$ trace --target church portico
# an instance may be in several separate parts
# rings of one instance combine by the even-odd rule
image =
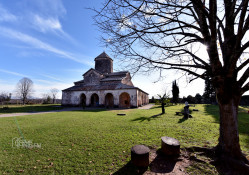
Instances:
[[[110,106],[124,108],[124,103],[128,103],[124,102],[125,100],[127,101],[128,99],[129,107],[138,107],[136,103],[136,90],[103,90],[101,91],[81,91],[67,92],[67,96],[64,91],[64,96],[68,97],[63,99],[62,103],[65,105],[72,106],[83,106],[84,103],[85,105],[86,106],[95,106],[93,107],[102,106]],[[121,102],[120,103],[120,99],[123,100],[123,102]],[[97,104],[95,103],[98,102]]]
[[[67,106],[81,106],[104,107],[111,108],[115,107],[124,108],[128,108],[137,107],[143,105],[148,104],[149,101],[147,93],[136,87],[132,84],[130,73],[126,71],[118,72],[113,72],[112,60],[106,53],[102,53],[102,54],[95,58],[95,69],[91,68],[87,72],[83,74],[83,80],[78,81],[74,82],[74,86],[71,87],[62,91],[62,105]]]

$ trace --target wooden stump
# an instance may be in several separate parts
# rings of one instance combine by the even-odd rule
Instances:
[[[180,144],[178,140],[174,138],[164,136],[164,137],[161,138],[161,148],[162,152],[166,155],[179,155],[180,153]]]
[[[131,161],[135,166],[142,167],[148,167],[149,165],[149,154],[150,150],[147,146],[141,145],[136,145],[131,148]]]

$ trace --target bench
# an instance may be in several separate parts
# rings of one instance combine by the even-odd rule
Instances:
[[[175,111],[176,115],[185,114],[181,112],[176,112]]]

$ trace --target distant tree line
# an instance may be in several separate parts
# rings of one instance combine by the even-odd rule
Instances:
[[[205,86],[203,95],[201,95],[198,93],[194,96],[188,95],[187,97],[179,98],[179,91],[180,93],[179,87],[176,82],[176,80],[172,82],[172,99],[171,97],[170,99],[168,95],[167,98],[163,99],[164,103],[167,105],[171,104],[169,103],[175,104],[180,103],[184,103],[187,101],[188,103],[195,104],[216,104],[216,95],[215,90],[211,83],[209,81],[205,81]],[[162,103],[162,100],[159,94],[159,99],[155,99],[153,96],[151,100],[150,98],[150,103],[154,103],[158,104]]]
[[[155,99],[154,95],[150,100],[150,103],[155,103],[159,105],[163,102],[167,106],[171,104],[184,103],[187,101],[188,103],[195,104],[217,104],[216,100],[216,96],[215,89],[210,82],[211,81],[205,81],[205,86],[203,95],[200,95],[198,92],[195,96],[189,95],[187,97],[179,98],[179,88],[176,82],[177,81],[173,81],[172,86],[172,98],[168,98],[170,97],[168,95],[166,99],[165,97],[163,100],[159,98]],[[240,105],[249,105],[249,95],[246,95],[241,97]]]
[[[10,99],[13,98],[11,93],[5,92],[0,92],[0,103],[2,106],[10,104],[23,104],[21,105],[30,104],[52,104],[59,103],[62,101],[57,99],[57,96],[59,92],[59,90],[55,88],[52,88],[49,93],[43,94],[41,99],[33,98],[32,95],[34,91],[34,87],[33,82],[32,80],[26,77],[20,79],[16,86],[14,94],[15,95],[15,99]]]
[[[9,100],[10,102],[11,96],[13,94],[5,92],[1,92],[0,95],[0,102],[3,107],[5,104],[8,104]]]

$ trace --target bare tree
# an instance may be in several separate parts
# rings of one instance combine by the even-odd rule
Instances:
[[[52,99],[50,95],[51,94],[45,93],[43,95],[42,93],[43,104],[51,104],[52,100]]]
[[[21,99],[23,105],[26,104],[28,99],[31,95],[33,91],[33,81],[31,79],[24,77],[26,78],[23,78],[20,80],[19,81],[17,84],[16,88],[16,92],[17,96]]]
[[[236,160],[237,163],[241,161],[248,171],[248,161],[242,153],[239,142],[238,121],[238,105],[242,95],[249,90],[249,83],[247,82],[249,73],[249,60],[246,56],[249,45],[248,37],[249,21],[248,0],[226,0],[222,1],[208,0],[152,0],[107,0],[101,10],[96,10],[95,22],[103,33],[102,40],[112,51],[114,54],[123,60],[123,64],[128,63],[127,65],[135,72],[140,70],[149,72],[153,70],[157,70],[161,71],[171,69],[180,70],[190,77],[190,81],[200,78],[211,82],[216,91],[220,114],[220,133],[219,142],[217,146],[217,153],[226,160]]]
[[[0,102],[2,105],[2,107],[5,103],[10,101],[11,97],[12,94],[10,93],[5,92],[1,92],[0,95]]]
[[[161,104],[162,114],[165,114],[165,105],[167,100],[168,102],[169,94],[168,96],[165,92],[163,95],[158,94],[159,100]]]
[[[59,91],[58,89],[54,88],[50,90],[52,96],[53,104],[57,103],[56,102],[56,98]]]

